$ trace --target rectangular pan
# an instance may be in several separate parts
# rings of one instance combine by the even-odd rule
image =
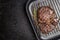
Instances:
[[[40,36],[43,39],[47,40],[47,39],[50,39],[53,38],[57,36],[60,35],[60,27],[59,27],[60,26],[60,20],[59,20],[58,27],[59,27],[59,29],[57,30],[56,29],[53,31],[46,35],[45,34],[43,34],[40,32],[39,27],[35,24],[34,18],[33,18],[33,11],[35,7],[35,9],[37,10],[39,6],[40,7],[40,6],[42,7],[42,6],[46,6],[48,5],[55,10],[55,12],[58,18],[58,19],[60,19],[60,0],[57,1],[57,0],[37,0],[30,3],[28,6],[28,10],[27,10],[29,13],[28,15],[29,16],[29,19],[31,23],[34,30],[35,34],[38,40],[40,39]],[[29,11],[28,10],[29,10]]]

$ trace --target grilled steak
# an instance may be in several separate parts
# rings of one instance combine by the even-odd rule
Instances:
[[[40,7],[37,12],[38,14],[38,23],[43,34],[44,33],[48,33],[54,29],[55,29],[58,22],[57,17],[56,19],[56,15],[54,11],[54,9],[53,11],[50,7],[46,6],[42,6],[44,7]]]

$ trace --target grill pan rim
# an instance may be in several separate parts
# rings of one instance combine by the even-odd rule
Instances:
[[[35,1],[33,2],[28,6],[30,6],[34,3],[38,2],[39,1]],[[40,37],[43,39],[51,39],[52,37],[48,38]],[[53,38],[58,37],[60,34],[59,32],[59,34],[53,37]],[[31,11],[30,9],[32,8],[29,8],[30,12]],[[29,13],[33,14],[32,13],[32,12]]]

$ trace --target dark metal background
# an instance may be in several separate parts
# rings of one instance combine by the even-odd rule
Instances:
[[[2,11],[0,11],[2,14],[1,22],[0,31],[0,40],[36,40],[35,36],[32,29],[27,16],[26,13],[25,7],[28,0],[1,0],[0,3],[1,8],[0,9]]]

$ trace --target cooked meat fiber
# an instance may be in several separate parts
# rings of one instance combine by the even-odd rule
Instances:
[[[41,30],[43,33],[47,33],[53,30],[54,29],[55,29],[56,24],[57,26],[57,21],[58,21],[55,17],[56,15],[54,11],[55,10],[53,10],[49,7],[46,6],[39,8],[37,14],[38,12],[38,24],[42,24],[40,25],[39,25]],[[51,25],[54,25],[54,27],[51,27]]]
[[[42,7],[38,10],[38,14],[39,20],[37,20],[41,23],[43,23],[50,24],[50,23],[54,18],[55,14],[54,11],[47,7]]]
[[[44,24],[40,24],[40,29],[42,33],[46,34],[53,30],[54,30],[55,26],[51,25]]]

